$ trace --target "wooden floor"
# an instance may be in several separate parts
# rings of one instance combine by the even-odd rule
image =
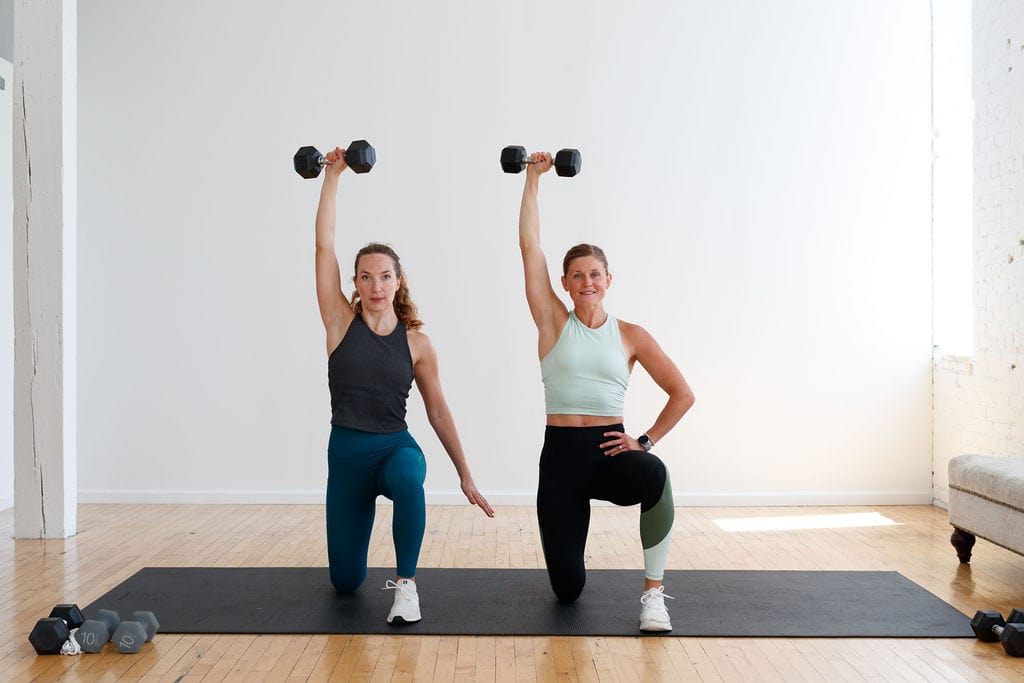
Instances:
[[[59,602],[86,605],[144,566],[326,566],[326,550],[322,506],[82,505],[79,511],[79,533],[69,540],[13,540],[13,511],[0,511],[0,680],[375,680],[755,681],[1024,680],[1024,659],[1007,658],[1000,646],[967,639],[859,639],[516,637],[159,635],[137,655],[119,655],[108,645],[99,655],[36,656],[26,638],[34,623]],[[967,614],[984,607],[1003,611],[1024,606],[1024,558],[980,540],[971,566],[960,566],[948,541],[950,530],[944,510],[927,506],[847,508],[678,508],[669,568],[727,569],[896,570]],[[500,507],[493,521],[468,506],[430,506],[421,559],[421,567],[543,567],[533,507]],[[588,547],[589,568],[642,568],[636,509],[595,508]],[[389,507],[381,505],[374,531],[370,565],[393,566]]]

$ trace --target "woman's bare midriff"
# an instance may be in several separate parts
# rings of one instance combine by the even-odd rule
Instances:
[[[605,426],[619,424],[625,422],[621,416],[616,417],[585,415],[549,414],[546,419],[546,426],[569,427],[586,427]]]

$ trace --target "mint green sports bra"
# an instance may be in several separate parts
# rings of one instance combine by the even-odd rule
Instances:
[[[572,311],[555,345],[541,361],[541,370],[545,393],[546,414],[569,414],[607,416],[622,416],[626,390],[628,386],[630,371],[616,319],[608,315],[606,322],[596,329],[587,328]]]

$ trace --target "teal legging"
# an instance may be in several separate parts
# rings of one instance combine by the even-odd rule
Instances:
[[[328,476],[326,500],[326,520],[330,577],[335,589],[341,593],[352,593],[365,580],[369,542],[375,515],[376,497],[382,494],[394,502],[392,530],[396,553],[398,577],[414,578],[425,527],[425,501],[423,485],[427,471],[423,452],[408,431],[381,434],[365,432],[334,425],[331,431],[328,448]]]

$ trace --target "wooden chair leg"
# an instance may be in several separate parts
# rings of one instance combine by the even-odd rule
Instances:
[[[961,563],[968,564],[971,558],[971,551],[976,541],[976,537],[974,535],[957,528],[954,528],[951,536],[950,541],[956,550],[958,557]]]

